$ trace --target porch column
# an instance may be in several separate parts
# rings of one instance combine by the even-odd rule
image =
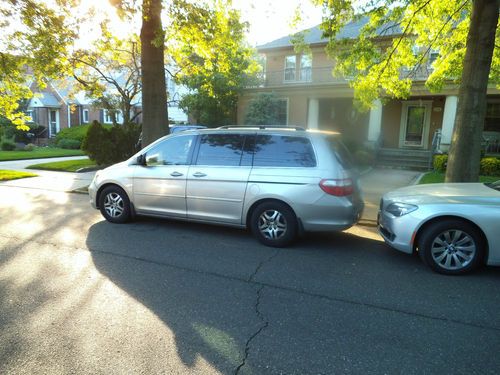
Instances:
[[[370,111],[369,117],[368,136],[368,142],[378,142],[381,133],[382,113],[382,104],[380,100],[376,99],[373,104],[373,106]]]
[[[442,128],[441,144],[445,147],[443,147],[446,151],[451,143],[451,142],[454,125],[456,114],[458,98],[457,96],[447,96],[446,99],[444,108]]]
[[[310,129],[318,129],[319,127],[319,100],[317,99],[309,99],[308,111],[307,120],[307,128]]]

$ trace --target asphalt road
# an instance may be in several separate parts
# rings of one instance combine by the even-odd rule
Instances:
[[[366,374],[497,374],[500,368],[500,268],[488,268],[467,277],[447,277],[431,273],[417,258],[396,252],[387,247],[371,229],[357,228],[346,233],[310,235],[291,248],[278,250],[260,246],[246,231],[162,220],[142,219],[128,225],[115,225],[105,222],[97,211],[92,210],[85,195],[0,186],[0,374]]]

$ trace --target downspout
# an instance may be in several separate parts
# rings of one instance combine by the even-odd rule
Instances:
[[[67,113],[68,119],[68,128],[71,128],[71,108],[70,104],[67,104],[68,114]]]

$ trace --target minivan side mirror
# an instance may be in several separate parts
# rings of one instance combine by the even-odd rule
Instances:
[[[138,156],[136,160],[138,165],[145,166],[147,165],[146,160],[146,154],[142,154]]]

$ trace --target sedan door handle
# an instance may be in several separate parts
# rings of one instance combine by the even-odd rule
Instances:
[[[206,174],[199,172],[197,172],[193,174],[193,176],[198,178],[203,177],[207,176],[206,175]]]
[[[173,177],[178,177],[183,176],[183,174],[179,172],[172,172],[170,175]]]

